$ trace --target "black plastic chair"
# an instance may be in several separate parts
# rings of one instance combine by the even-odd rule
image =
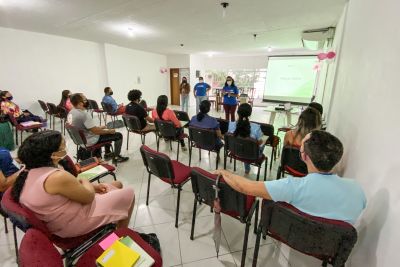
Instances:
[[[224,135],[228,132],[229,126],[229,121],[226,120],[221,118],[216,118],[220,125],[221,134]]]
[[[229,157],[234,159],[234,171],[236,171],[236,160],[258,167],[257,178],[257,182],[259,179],[260,173],[263,161],[265,161],[264,177],[264,181],[266,181],[268,161],[268,159],[260,150],[257,140],[250,138],[235,137],[232,133],[226,133],[224,139],[225,143],[224,154],[224,169],[226,169],[226,164],[228,156]]]
[[[265,136],[268,136],[268,140],[267,138],[265,145],[268,146],[269,146],[273,149],[271,150],[270,165],[270,171],[272,168],[272,164],[276,159],[276,154],[278,149],[279,141],[279,137],[275,136],[274,133],[274,126],[270,124],[257,122],[252,122],[260,125],[261,130]]]
[[[102,109],[100,109],[96,101],[95,100],[87,99],[87,100],[89,104],[89,110],[91,113],[93,119],[93,113],[97,113],[100,123],[101,126],[101,119],[103,116],[104,121],[106,121],[105,116],[106,116],[105,114],[106,112]]]
[[[286,202],[274,202],[270,200],[263,200],[261,217],[259,226],[257,232],[257,237],[254,252],[253,263],[252,267],[256,267],[261,236],[265,237],[267,235],[279,241],[300,252],[321,260],[324,267],[330,264],[334,267],[344,267],[347,260],[357,240],[357,233],[355,228],[348,223],[341,221],[312,216],[300,211]]]
[[[76,158],[78,162],[80,159],[78,151],[79,151],[79,147],[81,147],[91,153],[91,157],[93,157],[95,152],[107,145],[110,145],[112,150],[113,148],[112,144],[111,146],[111,141],[99,143],[92,145],[87,145],[87,141],[83,131],[69,124],[66,124],[66,128],[70,136],[74,143],[77,147],[77,153]]]
[[[158,120],[155,120],[156,133],[157,137],[157,151],[159,151],[159,143],[161,138],[165,138],[169,140],[170,144],[170,148],[172,151],[172,142],[177,142],[177,160],[179,160],[180,140],[187,138],[188,138],[188,135],[182,132],[178,137],[177,135],[177,131],[173,122],[172,121],[168,121],[162,120],[156,119]]]
[[[218,142],[219,137],[217,135],[215,130],[205,129],[193,127],[189,127],[189,167],[191,164],[191,160],[193,148],[199,148],[199,160],[201,160],[201,150],[205,150],[210,152],[214,152],[217,154],[216,163],[216,169],[218,168],[220,157],[220,150],[224,145]]]
[[[298,147],[290,146],[285,146],[282,150],[280,166],[278,168],[277,175],[277,179],[279,179],[283,177],[285,173],[289,174],[296,177],[303,177],[307,175],[308,174],[307,165],[301,160],[300,155],[300,150]]]
[[[44,101],[40,100],[38,100],[38,102],[41,108],[45,114],[46,121],[48,117],[47,117],[49,113],[49,109],[47,105]],[[50,117],[50,125],[51,123],[51,115]]]
[[[171,185],[171,187],[177,189],[178,193],[176,213],[175,227],[178,228],[178,224],[180,201],[180,195],[183,186],[186,182],[190,180],[191,172],[191,168],[177,161],[172,160],[166,155],[162,153],[155,151],[151,149],[145,145],[142,145],[140,150],[144,164],[148,172],[148,184],[146,200],[146,205],[148,205],[150,188],[151,175],[154,175],[158,177],[163,181]]]
[[[52,123],[53,121],[52,128],[54,131],[55,127],[55,118],[61,119],[60,120],[61,131],[64,135],[65,133],[65,125],[67,117],[67,112],[65,108],[64,107],[56,106],[55,104],[51,103],[47,103],[49,110],[50,117],[52,117]]]
[[[128,151],[129,143],[129,138],[130,132],[137,134],[139,134],[141,137],[141,143],[144,144],[145,144],[145,139],[147,134],[151,132],[154,132],[155,134],[155,130],[142,130],[140,121],[138,117],[131,115],[123,115],[122,118],[124,123],[127,130],[127,149]]]
[[[183,111],[173,110],[175,114],[179,121],[185,122],[185,123],[182,127],[186,128],[190,125],[189,124],[190,119],[187,112]]]
[[[219,191],[218,196],[220,200],[221,213],[225,214],[240,221],[242,223],[246,225],[243,246],[241,266],[245,266],[245,261],[247,249],[249,231],[253,215],[255,212],[254,233],[256,233],[258,218],[258,213],[259,201],[253,196],[249,196],[236,191],[233,189],[221,179],[218,184]],[[195,167],[192,169],[191,180],[193,192],[195,196],[194,201],[194,205],[192,219],[192,223],[190,239],[193,240],[197,207],[197,202],[204,203],[213,208],[213,205],[215,197],[215,188],[217,176],[199,168]]]
[[[105,112],[105,125],[107,120],[107,115],[111,117],[111,121],[114,123],[117,119],[117,116],[121,115],[123,115],[117,112],[114,112],[111,104],[106,104],[108,103],[101,102],[102,107]]]

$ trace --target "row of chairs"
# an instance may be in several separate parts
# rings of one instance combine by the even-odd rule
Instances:
[[[256,267],[261,236],[265,239],[267,235],[301,252],[321,260],[326,267],[328,263],[336,267],[343,267],[357,239],[357,233],[353,226],[345,222],[320,218],[303,213],[287,203],[268,201],[264,200],[262,205],[260,222],[257,229],[259,206],[259,201],[254,197],[243,194],[234,190],[221,179],[218,183],[217,176],[197,167],[192,168],[170,158],[164,154],[142,145],[140,149],[143,161],[148,173],[148,183],[146,201],[148,206],[151,180],[152,175],[158,177],[163,181],[169,184],[178,191],[176,210],[175,227],[178,227],[180,196],[183,187],[190,179],[194,196],[194,201],[190,239],[194,240],[194,234],[197,208],[198,204],[206,204],[213,209],[215,197],[215,185],[219,188],[218,195],[222,213],[238,220],[245,225],[245,232],[241,262],[241,266],[245,265],[249,231],[254,214],[254,231],[257,235],[252,266]]]

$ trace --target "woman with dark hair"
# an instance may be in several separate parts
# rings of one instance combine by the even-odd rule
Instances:
[[[261,152],[264,148],[262,137],[263,135],[259,124],[253,123],[249,120],[252,113],[252,107],[248,103],[244,103],[239,106],[237,113],[239,117],[237,121],[231,122],[229,124],[228,132],[240,137],[246,138],[250,137],[257,140],[260,147]],[[250,170],[250,165],[245,163],[244,165],[246,174],[249,174]]]
[[[6,115],[9,114],[13,116],[17,121],[18,123],[30,121],[41,122],[45,121],[40,117],[35,115],[33,115],[30,111],[26,110],[21,110],[19,106],[13,102],[13,98],[12,94],[8,91],[1,91],[0,96],[1,102],[0,106],[1,108],[1,112]]]
[[[215,130],[219,138],[218,141],[222,144],[221,140],[223,137],[220,128],[219,123],[215,118],[208,115],[208,113],[210,110],[211,105],[210,101],[206,100],[204,100],[201,102],[199,107],[200,111],[197,115],[193,116],[189,124],[191,126],[204,129],[208,129]]]
[[[235,113],[237,105],[237,97],[239,93],[238,89],[235,84],[234,80],[231,76],[227,76],[225,84],[223,88],[223,96],[224,94],[223,104],[225,112],[225,117],[227,121],[235,121]]]
[[[188,112],[188,106],[190,89],[190,85],[187,81],[187,78],[185,77],[183,77],[180,85],[181,101],[181,107],[182,111]]]
[[[58,106],[64,108],[67,112],[68,113],[73,107],[72,102],[71,104],[70,97],[71,93],[70,90],[63,90],[62,93],[62,97],[60,102]]]
[[[116,222],[118,227],[127,227],[129,222],[134,204],[134,191],[130,188],[122,188],[121,182],[114,182],[110,184],[92,184],[85,179],[79,180],[71,174],[57,167],[59,161],[67,155],[65,141],[60,132],[50,130],[32,134],[23,142],[18,151],[18,159],[25,165],[25,169],[19,175],[12,189],[12,196],[16,202],[20,203],[29,209],[41,220],[45,222],[51,233],[64,238],[78,236],[88,233],[101,226],[109,223]]]
[[[152,118],[154,119],[158,119],[162,120],[171,121],[173,122],[176,129],[176,136],[180,136],[183,132],[183,130],[182,126],[180,122],[173,111],[172,110],[167,108],[168,104],[168,97],[165,95],[160,95],[157,100],[157,104],[156,109],[152,111]],[[185,151],[187,150],[183,139],[180,139],[182,150]]]
[[[314,130],[319,130],[321,127],[321,114],[315,108],[309,107],[303,111],[300,115],[297,123],[295,129],[286,132],[284,139],[284,146],[288,145],[291,146],[295,146],[300,147],[303,139],[307,134]]]

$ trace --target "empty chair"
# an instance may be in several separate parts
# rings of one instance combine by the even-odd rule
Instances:
[[[179,121],[184,122],[186,123],[181,126],[187,128],[189,124],[190,119],[187,112],[183,111],[175,110],[173,110],[175,114]]]
[[[205,129],[193,127],[189,127],[189,167],[191,164],[191,160],[193,148],[199,148],[199,160],[201,160],[201,150],[206,150],[210,152],[214,152],[217,154],[216,163],[216,169],[218,168],[220,157],[220,149],[224,146],[217,135],[216,130]]]
[[[171,151],[172,149],[172,142],[177,142],[177,161],[179,158],[179,151],[183,141],[186,138],[188,138],[188,135],[182,132],[181,134],[177,135],[177,131],[173,122],[172,121],[158,120],[159,119],[155,120],[155,124],[157,137],[157,151],[159,151],[159,143],[161,138],[169,139]]]
[[[231,133],[226,134],[224,139],[225,143],[224,156],[224,169],[226,169],[226,162],[228,157],[233,158],[234,160],[234,171],[236,171],[236,160],[258,167],[257,177],[257,181],[259,180],[260,172],[263,163],[265,160],[264,181],[266,181],[267,169],[268,163],[268,159],[261,151],[257,140],[249,137],[248,138],[236,137]]]
[[[257,236],[253,260],[253,267],[257,267],[258,250],[259,252],[261,234],[269,236],[283,243],[300,252],[321,260],[324,267],[330,264],[334,267],[344,267],[347,260],[357,240],[357,233],[355,229],[351,224],[341,221],[312,216],[300,211],[289,204],[282,202],[275,202],[267,200],[263,200],[261,218],[257,232]]]
[[[44,101],[40,100],[38,100],[38,102],[41,108],[45,114],[45,118],[47,119],[47,115],[49,114],[49,110],[47,105]],[[50,123],[51,125],[51,121],[50,119]],[[50,118],[51,120],[51,115]]]
[[[249,230],[254,213],[255,213],[254,232],[256,231],[258,216],[258,209],[259,203],[255,197],[245,195],[234,190],[221,179],[217,185],[219,189],[218,197],[220,201],[221,213],[225,214],[238,220],[245,225],[245,232],[242,255],[241,266],[244,266],[246,256]],[[194,234],[197,205],[198,202],[203,203],[212,207],[215,199],[215,189],[217,176],[210,173],[199,168],[195,167],[192,170],[191,179],[192,187],[194,195],[195,195],[193,213],[192,217],[191,240],[194,240]]]
[[[53,125],[52,123],[52,128],[54,131],[55,125],[55,118],[60,118],[61,132],[65,134],[65,125],[67,117],[67,112],[65,108],[58,106],[52,103],[47,103],[47,105],[49,109],[49,113],[52,119]]]
[[[276,155],[278,150],[278,146],[280,142],[280,138],[276,135],[274,135],[274,126],[271,124],[257,122],[253,122],[260,125],[260,128],[262,132],[265,136],[268,136],[268,138],[265,143],[266,146],[270,146],[272,148],[271,152],[270,163],[270,171],[272,168],[272,164],[276,159]]]
[[[46,127],[47,123],[46,121],[42,122],[24,122],[18,123],[16,118],[11,114],[9,114],[9,118],[11,123],[15,128],[15,137],[16,145],[18,145],[18,131],[22,132],[21,133],[20,137],[20,141],[22,144],[23,136],[23,132],[26,131],[36,131],[40,130],[45,127]]]
[[[106,121],[105,116],[106,116],[105,114],[106,112],[102,109],[100,109],[96,101],[95,100],[87,99],[87,100],[89,104],[89,109],[93,118],[93,113],[97,113],[99,120],[101,126],[101,119],[103,116],[104,121]]]
[[[150,186],[151,176],[154,175],[159,178],[163,181],[171,185],[171,187],[178,190],[176,214],[175,227],[178,227],[178,223],[180,200],[180,194],[183,186],[190,178],[191,172],[191,168],[177,161],[170,159],[167,155],[153,150],[145,145],[142,145],[140,149],[143,161],[148,173],[148,184],[146,200],[146,205],[148,205]]]
[[[129,146],[129,138],[130,132],[137,134],[139,134],[141,138],[141,143],[144,144],[145,144],[145,138],[148,133],[153,132],[155,133],[155,130],[151,129],[146,130],[142,128],[139,118],[135,116],[131,115],[123,115],[122,117],[126,128],[127,130],[127,150]]]
[[[117,116],[122,115],[121,113],[115,112],[114,112],[111,104],[106,104],[108,103],[101,102],[102,107],[105,112],[105,124],[107,120],[107,115],[111,117],[112,122],[115,122],[117,120]]]
[[[308,173],[307,167],[305,163],[301,160],[300,155],[300,150],[298,147],[290,146],[285,146],[282,150],[280,166],[278,168],[277,175],[277,179],[279,179],[283,177],[285,173],[287,173],[293,176],[298,177],[303,177],[307,175]]]

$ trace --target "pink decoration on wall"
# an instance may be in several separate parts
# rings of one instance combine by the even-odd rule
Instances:
[[[327,56],[328,59],[333,59],[336,55],[336,53],[332,51],[331,51],[329,52],[328,52],[326,56]]]
[[[160,73],[163,74],[168,72],[168,69],[166,68],[161,67],[160,69]]]
[[[321,53],[317,55],[317,57],[321,62],[321,60],[325,60],[327,58],[327,54],[325,53]]]

